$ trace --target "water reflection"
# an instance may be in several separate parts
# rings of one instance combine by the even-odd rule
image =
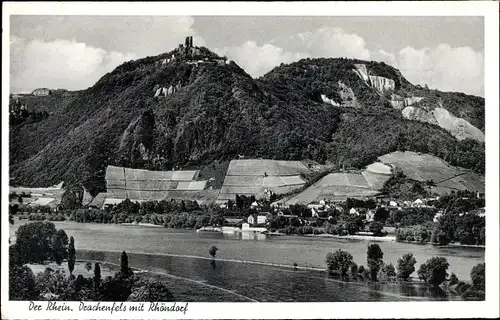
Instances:
[[[241,237],[241,240],[266,240],[267,238],[268,237],[264,234],[252,232],[242,232],[240,233]]]
[[[443,296],[439,291],[431,294],[427,291],[427,286],[421,283],[387,283],[379,282],[373,283],[354,280],[345,281],[337,277],[331,276],[322,271],[296,270],[292,268],[276,267],[234,262],[209,260],[196,258],[150,255],[129,253],[129,262],[132,267],[170,274],[176,276],[189,279],[218,288],[221,290],[264,302],[280,301],[317,302],[358,301],[394,301],[422,299],[427,300],[453,300],[458,298],[453,296]],[[85,259],[102,260],[114,262],[120,259],[120,252],[98,252],[78,250],[78,259]],[[216,293],[213,297],[208,297],[209,301],[227,301]],[[208,262],[211,269],[206,270]]]

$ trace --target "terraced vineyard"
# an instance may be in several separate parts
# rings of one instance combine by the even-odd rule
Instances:
[[[302,188],[305,183],[300,174],[306,174],[311,171],[300,161],[288,161],[261,159],[245,159],[241,160],[232,160],[229,165],[225,179],[217,200],[221,202],[235,199],[236,194],[241,195],[260,197],[266,189],[278,194],[285,194]]]
[[[9,193],[15,193],[19,195],[23,194],[29,194],[31,197],[22,197],[22,203],[26,205],[37,206],[44,206],[48,205],[54,207],[60,204],[61,200],[64,190],[62,187],[63,183],[62,182],[57,185],[45,188],[14,187],[9,187]],[[15,199],[16,201],[19,199]]]
[[[296,204],[308,204],[312,202],[317,202],[323,199],[327,199],[335,201],[342,201],[348,198],[363,198],[375,195],[379,192],[378,189],[373,188],[365,177],[363,173],[349,173],[339,172],[337,173],[331,173],[324,177],[302,192],[294,196],[279,201],[277,201],[287,205]],[[379,175],[386,180],[390,179],[390,175]]]
[[[103,195],[98,195],[96,202],[92,204],[99,206],[100,202],[112,204],[121,202],[125,199],[129,199],[133,201],[146,201],[170,199],[183,200],[195,200],[201,203],[214,201],[217,197],[220,190],[205,190],[207,181],[196,181],[199,172],[196,170],[174,171],[153,171],[112,166],[108,166],[106,170],[106,178],[107,192]]]
[[[432,179],[436,185],[431,188],[431,192],[442,194],[448,193],[454,190],[466,190],[484,192],[485,186],[484,177],[471,171],[458,167],[451,166],[441,159],[431,155],[397,151],[380,157],[379,161],[369,165],[359,173],[338,172],[329,174],[305,190],[295,195],[276,201],[285,205],[298,204],[307,204],[325,199],[336,201],[343,201],[349,198],[363,198],[377,195],[391,175],[392,168],[399,167],[409,179],[424,182]]]
[[[431,188],[431,191],[440,194],[448,193],[454,190],[464,190],[484,192],[485,188],[485,181],[483,176],[466,169],[459,167],[451,166],[440,158],[427,154],[420,154],[413,152],[404,152],[399,151],[384,155],[378,158],[385,163],[400,167],[407,177],[419,181],[425,181],[432,180],[437,185]]]

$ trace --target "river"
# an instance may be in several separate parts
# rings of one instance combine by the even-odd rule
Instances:
[[[367,241],[314,237],[288,236],[272,236],[245,234],[197,233],[191,230],[179,230],[154,227],[127,225],[55,222],[56,228],[63,228],[69,236],[74,236],[78,259],[90,259],[119,263],[120,251],[125,250],[129,255],[130,266],[191,280],[196,283],[210,285],[252,300],[265,301],[378,301],[421,300],[438,299],[426,292],[426,287],[419,284],[392,284],[356,282],[345,282],[332,278],[322,271],[295,269],[286,266],[291,266],[295,263],[300,267],[325,269],[325,257],[327,253],[340,249],[350,252],[357,264],[366,266]],[[384,254],[383,260],[396,266],[398,257],[408,252],[413,253],[417,261],[416,270],[421,263],[434,256],[446,257],[450,265],[448,273],[454,272],[461,280],[470,281],[470,271],[473,266],[484,261],[484,248],[479,248],[439,246],[389,242],[378,242]],[[213,244],[218,248],[215,265],[211,260],[208,250]],[[14,226],[10,226],[10,235],[14,237],[15,231],[22,222],[16,221]],[[458,299],[449,296],[440,299]],[[261,263],[241,263],[245,261]],[[284,266],[274,266],[268,264],[278,264]],[[213,301],[219,301],[215,296]]]

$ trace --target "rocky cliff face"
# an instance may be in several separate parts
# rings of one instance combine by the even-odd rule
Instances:
[[[366,83],[368,84],[370,81],[370,80],[367,68],[365,64],[355,64],[355,68],[354,70],[357,75]]]
[[[416,107],[408,106],[402,110],[402,114],[404,118],[411,120],[429,123],[434,125],[438,125],[438,123],[434,116],[433,112],[431,111],[426,111],[425,109]]]
[[[485,137],[483,132],[469,123],[469,122],[461,118],[456,117],[444,108],[440,107],[433,110],[433,114],[439,126],[450,132],[451,134],[459,140],[470,139],[476,140],[481,142],[485,142]]]
[[[355,64],[354,72],[369,86],[375,89],[380,93],[383,93],[387,91],[394,91],[396,87],[395,80],[384,77],[370,74],[365,64]]]
[[[338,92],[343,102],[342,106],[349,107],[359,107],[359,104],[354,93],[352,89],[341,81],[339,79],[338,84],[339,91]]]
[[[146,110],[137,118],[131,121],[129,125],[122,135],[118,152],[122,157],[129,160],[127,164],[132,167],[140,167],[151,158],[153,148],[154,140],[155,121],[153,113],[149,110]]]
[[[429,110],[423,108],[408,106],[402,110],[403,117],[407,119],[429,123],[440,127],[446,130],[459,140],[472,139],[480,142],[484,142],[484,133],[480,130],[472,125],[467,121],[461,118],[456,117],[444,108],[439,107]]]
[[[184,49],[125,63],[103,77],[93,86],[61,101],[51,96],[53,114],[43,121],[10,127],[10,175],[24,185],[44,186],[63,181],[70,183],[82,182],[92,194],[105,188],[102,171],[107,165],[128,166],[153,170],[207,166],[216,161],[226,161],[238,156],[288,160],[312,159],[318,162],[362,166],[372,162],[372,158],[398,148],[418,151],[431,145],[439,145],[432,152],[447,155],[456,153],[460,143],[441,128],[446,128],[460,137],[479,136],[477,132],[465,123],[441,113],[434,114],[435,104],[422,108],[430,94],[443,96],[444,107],[449,111],[448,104],[466,106],[449,113],[480,124],[482,100],[463,95],[439,93],[414,87],[395,69],[382,63],[345,59],[304,59],[292,64],[279,66],[261,78],[255,80],[233,62],[219,63],[222,59],[205,48],[198,48],[195,65]],[[389,92],[398,95],[406,118],[419,121],[403,121],[399,111],[391,107]],[[473,145],[475,155],[485,147]],[[433,127],[419,122],[433,123]],[[417,103],[416,97],[425,97]]]
[[[400,110],[404,109],[406,107],[411,106],[423,100],[425,98],[423,97],[408,97],[404,98],[398,95],[392,93],[390,102],[393,108]]]
[[[333,106],[339,107],[340,105],[340,104],[332,99],[328,98],[325,94],[321,94],[321,98],[323,102],[329,104]]]
[[[395,90],[395,82],[394,80],[383,77],[377,76],[370,76],[370,82],[372,86],[373,87],[378,91],[382,93],[386,92],[387,91],[391,91]]]

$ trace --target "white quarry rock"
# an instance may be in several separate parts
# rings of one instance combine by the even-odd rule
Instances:
[[[366,82],[368,83],[370,79],[369,78],[367,69],[365,64],[355,64],[356,70],[355,70],[358,75],[362,79]]]
[[[484,134],[482,131],[471,124],[465,119],[456,117],[447,110],[443,108],[435,108],[433,111],[435,118],[440,126],[448,131],[459,140],[463,140],[468,138],[476,140],[482,142],[485,140]]]
[[[157,89],[155,94],[154,97],[156,97],[160,95],[162,90],[161,86],[160,88]]]
[[[377,76],[371,76],[370,74],[369,78],[372,86],[380,92],[389,91],[391,91],[395,89],[395,82],[394,80],[383,77]]]
[[[355,72],[367,85],[376,89],[383,94],[384,91],[395,90],[395,81],[384,77],[376,76],[369,75],[365,64],[355,64]]]
[[[340,104],[329,98],[326,95],[322,94],[321,93],[321,98],[323,102],[330,104],[334,106],[340,106]]]

